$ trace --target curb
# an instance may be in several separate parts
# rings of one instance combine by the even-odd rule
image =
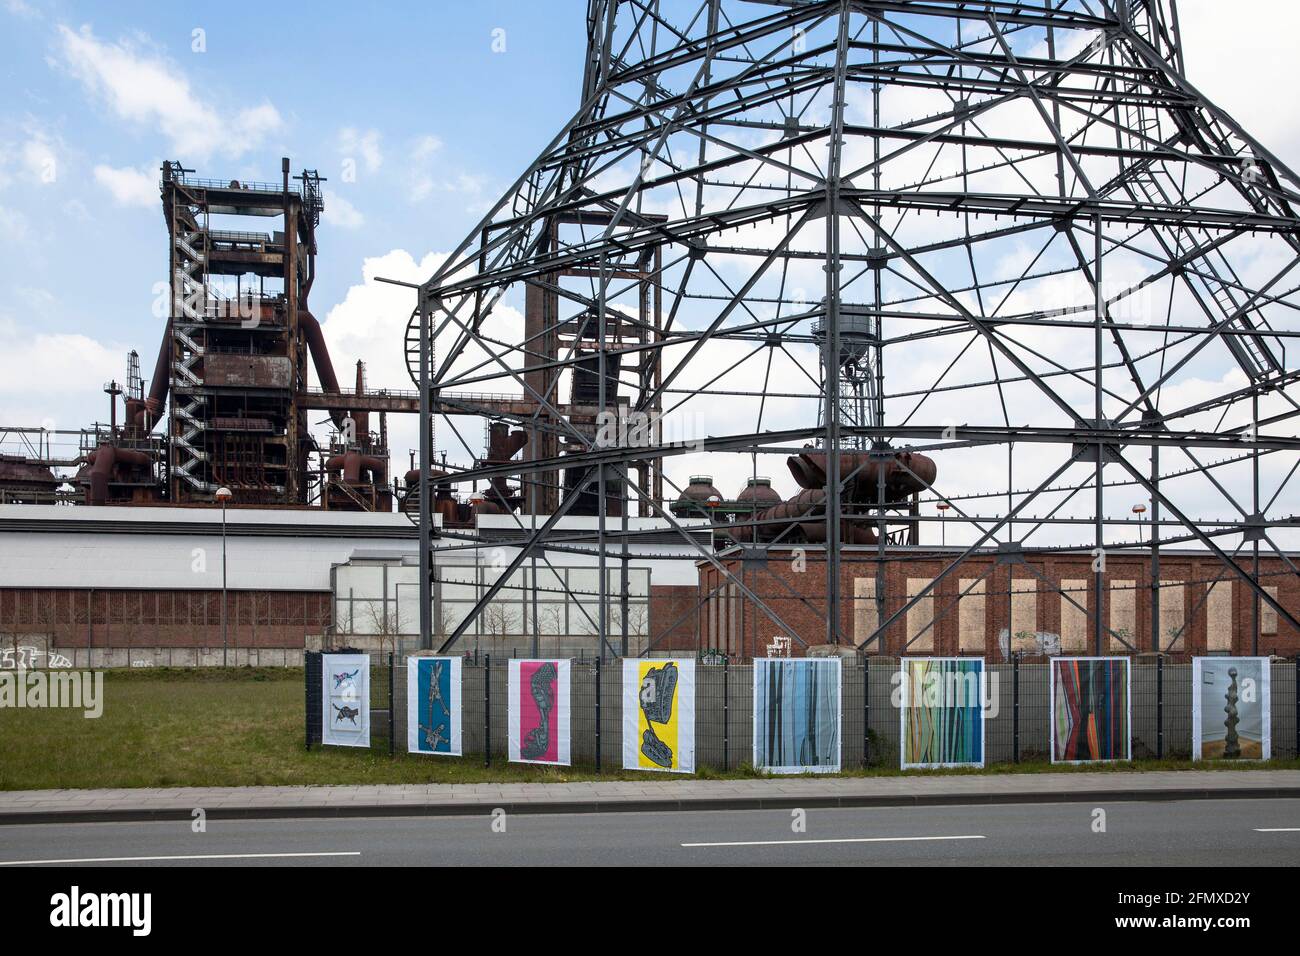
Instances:
[[[1223,799],[1300,799],[1300,787],[1247,787],[1213,788],[1189,787],[1152,790],[1072,790],[978,794],[949,794],[747,797],[706,797],[679,799],[496,801],[412,804],[346,804],[294,807],[285,806],[213,807],[205,813],[208,820],[300,819],[425,816],[436,817],[486,815],[497,809],[513,814],[538,814],[759,810],[770,809],[956,806],[1008,804],[1145,802]],[[0,826],[79,823],[191,821],[192,808],[125,808],[100,810],[0,811]]]

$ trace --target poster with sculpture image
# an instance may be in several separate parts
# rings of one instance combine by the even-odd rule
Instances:
[[[570,660],[510,660],[508,674],[508,733],[509,761],[516,762],[561,765],[570,765]]]
[[[965,766],[984,767],[985,733],[983,697],[984,658],[934,658],[904,658],[901,663],[900,700],[900,755],[902,768],[927,768]]]
[[[1049,668],[1051,761],[1055,763],[1080,763],[1131,759],[1129,659],[1124,657],[1072,657],[1051,659]]]
[[[457,756],[462,755],[461,690],[461,676],[462,660],[458,657],[407,657],[407,732],[409,753]]]
[[[370,747],[369,658],[368,654],[322,654],[322,686],[323,713],[322,744],[338,746]]]
[[[774,773],[833,773],[840,771],[841,711],[841,661],[837,658],[755,658],[753,666],[753,760],[755,768]]]
[[[695,661],[690,659],[624,659],[623,664],[623,769],[694,773]]]
[[[1194,657],[1192,665],[1193,688],[1192,759],[1233,760],[1268,760],[1271,756],[1271,713],[1270,660],[1266,657]]]

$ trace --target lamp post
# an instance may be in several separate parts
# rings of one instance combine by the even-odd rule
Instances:
[[[1142,518],[1147,509],[1145,504],[1139,503],[1132,506],[1132,512],[1137,516],[1139,536],[1139,545],[1141,542],[1141,534]]]
[[[946,546],[946,523],[945,519],[947,510],[951,508],[950,504],[946,502],[938,502],[936,507],[940,514],[941,540],[941,546]]]
[[[228,487],[222,486],[216,490],[215,499],[221,503],[222,511],[222,585],[221,624],[223,648],[223,667],[228,666],[228,648],[227,625],[228,617],[227,606],[227,559],[226,536],[226,507],[233,494]]]

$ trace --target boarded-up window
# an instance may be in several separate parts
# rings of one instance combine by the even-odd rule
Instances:
[[[876,582],[874,577],[855,577],[853,581],[854,589],[854,610],[853,623],[855,644],[860,646],[870,638],[879,625],[879,617],[876,599]]]
[[[1125,653],[1131,650],[1136,650],[1136,582],[1132,580],[1115,580],[1110,583],[1110,621],[1109,626],[1111,631],[1109,645],[1113,653]]]
[[[1159,618],[1160,632],[1159,648],[1164,651],[1180,651],[1184,649],[1186,628],[1185,587],[1182,581],[1172,580],[1162,580],[1160,592],[1160,609]]]
[[[912,653],[933,650],[935,645],[934,623],[934,598],[932,590],[919,600],[907,613],[907,652]],[[909,601],[914,597],[922,593],[931,580],[927,578],[907,578],[907,597]]]
[[[1088,648],[1087,635],[1087,608],[1089,604],[1089,581],[1085,579],[1062,579],[1061,584],[1061,653],[1078,654],[1086,653]]]
[[[1011,631],[1014,639],[1012,645],[1013,650],[1033,654],[1039,653],[1040,649],[1037,638],[1037,579],[1014,579],[1012,583],[1011,608]]]
[[[959,647],[962,652],[981,653],[986,650],[986,601],[985,596],[986,584],[983,579],[960,579],[959,584],[959,629]]]
[[[1221,580],[1210,585],[1206,603],[1207,627],[1207,650],[1212,651],[1231,652],[1233,645],[1233,609],[1232,582]]]
[[[1260,599],[1260,630],[1262,635],[1276,635],[1278,631],[1278,616],[1276,610],[1266,602]],[[1279,592],[1276,586],[1267,586],[1262,589],[1274,600],[1278,599]]]

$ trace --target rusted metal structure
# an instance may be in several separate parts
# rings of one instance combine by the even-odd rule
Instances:
[[[1037,548],[1097,557],[1084,600],[1074,588],[1061,593],[1088,621],[1090,647],[1161,651],[1158,627],[1140,649],[1105,623],[1106,554],[1141,552],[1149,562],[1152,622],[1159,621],[1161,546],[1200,546],[1251,596],[1256,636],[1262,607],[1300,626],[1259,581],[1261,549],[1291,565],[1280,539],[1298,524],[1286,506],[1300,448],[1287,347],[1299,335],[1300,177],[1187,81],[1173,0],[647,0],[590,0],[579,109],[436,272],[419,286],[406,351],[424,422],[420,480],[431,482],[433,418],[475,404],[468,391],[519,390],[494,410],[529,436],[521,460],[485,461],[438,479],[453,484],[518,480],[523,501],[548,519],[520,523],[525,541],[501,577],[545,556],[555,523],[596,503],[597,523],[585,540],[602,558],[620,562],[619,517],[636,506],[677,526],[661,495],[628,478],[679,454],[743,455],[756,478],[760,456],[787,457],[801,493],[765,509],[713,508],[715,530],[750,543],[739,574],[710,554],[683,547],[780,632],[802,638],[745,582],[743,570],[794,539],[824,553],[821,603],[827,649],[880,650],[887,630],[952,580],[968,559],[1015,563]],[[865,634],[844,633],[839,552],[854,545],[875,553],[874,622]],[[885,567],[941,527],[959,547],[915,594],[890,595]],[[555,403],[564,379],[601,417],[649,416],[651,427],[610,436]],[[492,328],[498,305],[523,293],[524,341],[504,341]],[[422,493],[422,567],[429,573],[429,496]],[[601,574],[599,645],[606,648],[609,584]],[[1151,501],[1151,516],[1133,532],[1132,495]],[[468,624],[439,643],[453,648]],[[421,631],[432,641],[427,605]]]

